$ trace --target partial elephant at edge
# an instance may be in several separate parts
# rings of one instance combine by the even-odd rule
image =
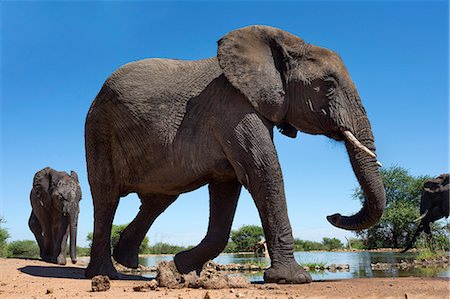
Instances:
[[[29,220],[29,226],[37,241],[40,251],[40,256],[44,261],[66,265],[66,252],[67,240],[70,235],[70,255],[72,263],[77,263],[76,252],[76,243],[79,209],[79,205],[82,195],[77,173],[73,171],[69,174],[62,171],[57,171],[49,167],[46,167],[35,174],[33,181],[33,186],[30,194],[30,198],[32,210]]]

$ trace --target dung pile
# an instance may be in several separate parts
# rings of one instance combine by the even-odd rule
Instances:
[[[173,261],[168,262],[164,261],[158,264],[156,279],[160,287],[166,287],[176,289],[185,287],[192,288],[217,289],[228,288],[244,288],[250,286],[250,284],[247,278],[242,276],[227,276],[219,272],[218,269],[217,264],[212,261],[205,263],[199,275],[194,271],[187,274],[179,274]]]

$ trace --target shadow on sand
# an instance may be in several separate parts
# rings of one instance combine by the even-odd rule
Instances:
[[[60,278],[83,279],[87,279],[84,275],[85,268],[72,267],[50,266],[26,266],[17,269],[23,273],[35,276],[51,278]],[[139,276],[120,273],[120,280],[151,280],[145,277]]]

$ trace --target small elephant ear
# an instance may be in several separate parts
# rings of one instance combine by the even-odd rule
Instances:
[[[299,38],[289,33],[276,28],[265,26],[249,26],[231,32],[218,41],[218,60],[225,76],[235,88],[244,94],[254,108],[265,117],[276,124],[281,123],[287,111],[288,105],[285,100],[285,72],[288,67],[289,53],[298,51],[306,43]]]
[[[52,185],[51,183],[52,179],[52,169],[48,167],[46,167],[35,174],[33,181],[33,188],[36,194],[38,200],[41,206],[48,207],[51,205],[51,196],[50,196]]]
[[[79,182],[78,175],[75,171],[71,171],[71,172],[70,176],[77,182]]]

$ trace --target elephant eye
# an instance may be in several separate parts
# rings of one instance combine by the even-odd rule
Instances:
[[[313,88],[316,92],[320,92],[320,86],[315,87]]]

